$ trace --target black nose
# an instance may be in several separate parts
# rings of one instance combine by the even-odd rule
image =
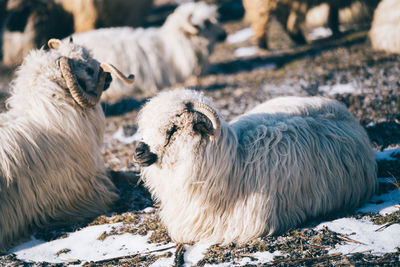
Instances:
[[[141,166],[146,167],[151,165],[157,161],[157,155],[151,152],[149,147],[146,143],[142,142],[139,142],[136,147],[134,158],[135,162],[139,164]]]
[[[106,91],[109,87],[112,81],[112,77],[110,73],[106,73],[105,81],[104,90],[102,91]]]
[[[221,42],[225,41],[225,40],[227,36],[227,32],[226,34],[225,30],[221,30],[221,31],[218,36],[217,39],[217,40]]]

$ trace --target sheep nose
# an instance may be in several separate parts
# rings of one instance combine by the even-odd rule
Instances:
[[[103,91],[106,91],[109,87],[112,81],[112,77],[110,73],[107,72],[106,74],[104,87]]]
[[[156,162],[158,158],[157,159],[157,155],[151,152],[149,147],[146,143],[142,142],[139,142],[136,147],[134,157],[134,161],[140,165],[140,166],[145,167],[149,166]]]
[[[227,36],[227,35],[226,31],[222,29],[220,33],[219,33],[217,38],[219,39],[216,39],[220,42],[226,41],[225,40]]]

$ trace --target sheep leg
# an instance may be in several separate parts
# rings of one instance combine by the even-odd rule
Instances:
[[[332,34],[334,37],[339,35],[340,34],[339,27],[339,11],[338,7],[334,6],[331,5],[329,9],[328,22],[328,27],[332,30]]]
[[[288,17],[286,27],[289,37],[297,44],[305,44],[307,43],[301,28],[302,28],[303,24],[305,20],[305,16],[303,12],[299,12],[296,10],[291,10],[291,11]]]

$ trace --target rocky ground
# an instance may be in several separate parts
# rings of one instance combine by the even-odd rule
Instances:
[[[373,51],[364,32],[351,33],[340,39],[328,40],[301,47],[295,46],[282,31],[275,22],[270,33],[271,41],[271,51],[259,51],[247,57],[236,57],[237,49],[252,46],[251,40],[235,43],[226,42],[218,44],[212,56],[210,71],[198,79],[197,83],[182,84],[201,91],[211,98],[224,117],[229,120],[260,103],[271,98],[284,95],[321,95],[339,100],[344,103],[366,129],[376,150],[399,147],[400,141],[400,103],[399,94],[400,56]],[[138,110],[144,100],[140,99],[130,99],[116,105],[103,105],[107,118],[107,129],[103,151],[104,161],[109,169],[119,173],[111,173],[116,178],[121,194],[121,199],[111,214],[99,217],[87,224],[70,226],[50,232],[45,230],[36,232],[34,237],[46,240],[53,240],[69,232],[84,228],[88,225],[101,225],[121,222],[123,226],[113,231],[104,232],[103,239],[109,236],[129,233],[149,236],[149,242],[160,244],[169,244],[170,240],[157,215],[157,204],[152,201],[147,191],[139,184],[135,184],[137,167],[132,163],[133,145],[122,142],[122,138],[133,135],[136,131],[135,121]],[[241,246],[232,244],[228,246],[213,246],[206,250],[204,256],[196,265],[217,264],[235,265],[240,263],[243,258],[247,257],[251,259],[246,265],[323,265],[351,265],[398,266],[400,259],[400,249],[394,252],[375,254],[369,251],[353,253],[329,253],[330,249],[339,244],[357,241],[326,228],[315,229],[316,222],[277,237],[265,237]],[[30,263],[19,260],[14,254],[0,255],[0,265],[19,266],[25,265],[52,266],[62,266],[70,264],[82,264],[86,266],[127,266],[136,265],[147,266],[162,258],[173,258],[172,264],[178,266],[184,263],[185,246],[179,246],[172,250],[162,250],[157,254],[145,253],[105,260],[88,262],[79,261],[66,263],[54,264],[43,262]],[[383,160],[379,161],[379,177],[391,177],[395,179],[392,184],[381,184],[381,194],[394,189],[400,184],[400,156],[393,155],[394,160],[389,161]],[[225,12],[222,16],[227,33],[232,34],[247,27],[240,19],[240,8],[237,1],[231,1],[232,5],[236,5],[230,18]],[[377,225],[400,224],[400,212],[394,212],[387,216],[360,213],[351,216],[360,218],[365,216]],[[6,98],[7,85],[13,72],[10,68],[0,67],[1,76],[0,83],[3,99]],[[255,252],[279,252],[272,261],[264,262],[252,258]],[[60,251],[61,254],[69,251]]]

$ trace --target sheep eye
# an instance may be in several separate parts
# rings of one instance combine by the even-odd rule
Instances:
[[[178,127],[174,124],[171,129],[166,132],[167,136],[167,141],[165,145],[163,146],[165,147],[170,143],[171,139],[174,134],[178,129]]]
[[[94,70],[93,69],[88,67],[87,69],[86,67],[86,71],[88,75],[92,76],[94,74]]]

